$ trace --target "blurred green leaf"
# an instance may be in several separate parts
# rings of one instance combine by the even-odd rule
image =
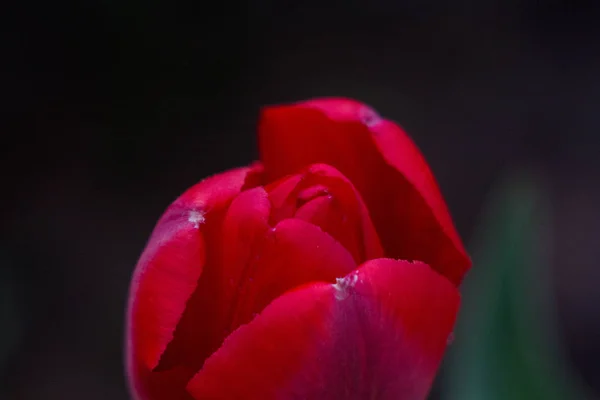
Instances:
[[[471,247],[474,265],[461,290],[463,294],[462,308],[455,334],[456,339],[450,347],[444,375],[443,398],[450,400],[523,400],[541,399],[550,400],[583,398],[580,388],[570,378],[570,372],[562,359],[555,335],[556,329],[553,319],[554,305],[551,300],[550,271],[546,256],[551,247],[550,240],[551,227],[547,193],[540,176],[530,171],[515,171],[493,190]]]

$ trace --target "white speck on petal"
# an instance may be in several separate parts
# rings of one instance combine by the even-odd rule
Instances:
[[[199,211],[194,210],[190,212],[188,219],[189,222],[193,224],[194,228],[199,228],[199,225],[205,222],[204,214],[203,213]]]
[[[352,288],[356,283],[358,279],[357,273],[343,278],[336,278],[336,283],[332,285],[335,290],[335,295],[336,299],[340,301],[345,299],[348,297],[349,293],[348,289]]]
[[[369,127],[373,126],[375,125],[382,121],[382,119],[380,115],[373,109],[367,106],[362,107],[359,112],[359,117],[365,126]]]

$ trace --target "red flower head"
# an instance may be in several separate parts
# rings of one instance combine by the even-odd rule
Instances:
[[[453,328],[460,301],[457,286],[471,265],[430,170],[415,145],[396,123],[383,119],[365,105],[349,99],[320,99],[301,103],[267,108],[262,113],[259,129],[261,163],[209,177],[188,190],[169,207],[159,221],[136,267],[131,286],[126,338],[127,366],[132,392],[137,399],[168,400],[215,399],[375,399],[406,400],[426,398]]]

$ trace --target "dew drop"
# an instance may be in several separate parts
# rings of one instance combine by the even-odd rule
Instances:
[[[347,298],[349,294],[349,289],[353,287],[356,283],[358,279],[357,273],[343,278],[336,278],[336,283],[332,285],[335,290],[335,296],[337,300],[343,300]]]
[[[203,214],[201,211],[193,210],[189,212],[188,221],[193,224],[194,228],[199,228],[199,225],[205,222],[204,212]]]

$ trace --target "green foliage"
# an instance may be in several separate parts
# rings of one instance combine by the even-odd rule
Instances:
[[[545,256],[551,248],[550,237],[551,228],[548,195],[538,175],[528,172],[519,171],[510,175],[495,188],[482,216],[481,225],[471,246],[474,265],[462,288],[463,304],[455,336],[456,340],[450,347],[445,372],[442,398],[450,400],[481,400],[582,399],[582,394],[570,377],[569,371],[562,359],[555,335],[556,330],[553,319],[554,305],[551,300],[550,269]]]

